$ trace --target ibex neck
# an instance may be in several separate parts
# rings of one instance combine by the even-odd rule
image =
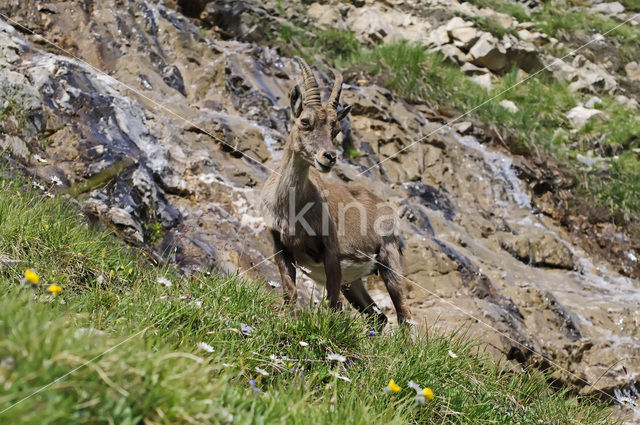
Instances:
[[[289,211],[290,206],[290,202],[294,202],[296,207],[303,204],[308,196],[309,178],[309,163],[295,154],[289,149],[285,149],[281,164],[278,170],[279,175],[276,181],[276,207],[285,211]]]

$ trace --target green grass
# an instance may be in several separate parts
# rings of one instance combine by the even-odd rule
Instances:
[[[15,92],[7,96],[2,96],[0,92],[0,130],[7,131],[6,124],[9,123],[9,119],[13,118],[18,129],[24,130],[26,126],[26,119],[29,111],[22,100],[19,92]]]
[[[0,389],[0,412],[1,423],[40,424],[147,424],[212,423],[257,424],[270,423],[305,424],[313,423],[378,424],[430,423],[435,424],[507,424],[556,423],[611,424],[610,410],[585,398],[551,390],[541,372],[511,373],[483,354],[463,334],[441,335],[435,332],[413,338],[402,331],[370,336],[366,322],[345,312],[303,310],[293,317],[277,295],[266,291],[264,283],[206,274],[183,277],[169,267],[154,267],[136,250],[129,249],[107,232],[90,228],[71,202],[47,198],[31,190],[27,181],[6,179],[0,183]],[[433,389],[436,397],[422,406],[414,401],[415,393],[406,386],[408,379]],[[25,285],[22,281],[27,267],[37,271],[43,280],[37,285]],[[392,377],[404,389],[393,396],[382,391]],[[325,361],[328,353],[338,353],[348,358],[344,364]],[[55,296],[47,292],[49,283],[62,285],[62,292]],[[198,342],[206,342],[216,349],[213,353],[197,349]],[[166,277],[174,284],[169,287],[158,284],[158,277]],[[241,334],[242,323],[255,329],[248,335]],[[255,368],[262,368],[270,375],[262,376]],[[459,355],[455,359],[448,356],[449,349]],[[254,394],[250,381],[261,390]],[[349,383],[334,375],[349,376]]]

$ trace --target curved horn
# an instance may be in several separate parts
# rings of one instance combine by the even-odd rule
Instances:
[[[337,109],[339,105],[339,100],[341,92],[343,80],[342,74],[334,70],[333,70],[335,80],[333,88],[329,98],[326,105],[330,105],[333,109]]]
[[[312,105],[321,106],[321,101],[319,87],[317,82],[308,64],[301,58],[296,56],[295,58],[299,64],[302,71],[305,90],[304,101],[304,105]]]

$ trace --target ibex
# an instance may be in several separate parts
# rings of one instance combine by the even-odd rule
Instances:
[[[399,324],[410,320],[410,311],[406,306],[400,279],[402,241],[397,233],[395,213],[391,206],[363,187],[336,183],[323,178],[320,173],[328,173],[336,163],[336,150],[332,142],[340,130],[340,122],[351,110],[350,105],[340,109],[339,99],[342,86],[342,76],[334,71],[335,82],[327,103],[322,105],[318,83],[309,66],[301,58],[295,57],[301,68],[304,84],[304,97],[298,85],[291,90],[290,101],[294,122],[285,146],[280,167],[267,180],[262,191],[264,215],[273,239],[276,263],[279,269],[286,300],[296,300],[296,265],[306,268],[314,281],[325,285],[330,307],[340,309],[340,291],[354,307],[375,321],[379,329],[386,324],[387,318],[376,305],[367,291],[363,278],[376,272],[382,277],[397,313]]]

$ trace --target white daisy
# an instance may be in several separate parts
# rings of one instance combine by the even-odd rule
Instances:
[[[47,163],[48,161],[40,156],[39,154],[35,154],[34,153],[33,158],[39,162],[43,163]]]
[[[157,282],[162,285],[166,287],[170,287],[172,286],[172,282],[165,277],[158,277]]]
[[[452,351],[453,350],[448,350],[448,356],[455,359],[456,358],[459,356]]]
[[[339,354],[331,353],[327,355],[326,360],[331,361],[337,361],[341,363],[343,363],[346,361],[346,357],[343,356]]]
[[[269,376],[269,373],[265,370],[259,367],[255,367],[255,371],[264,376]]]
[[[300,341],[299,344],[300,346],[305,347],[309,346],[309,343],[308,343],[304,341]]]
[[[210,345],[204,342],[199,342],[197,345],[198,348],[208,352],[210,353],[216,351],[213,349],[215,348]]]

